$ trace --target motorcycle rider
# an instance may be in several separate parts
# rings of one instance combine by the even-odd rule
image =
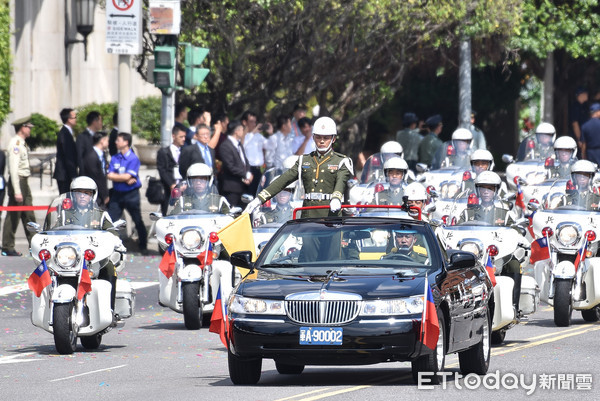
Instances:
[[[598,210],[600,203],[600,195],[596,187],[593,186],[593,180],[597,170],[595,164],[587,160],[579,160],[572,165],[571,170],[571,180],[567,183],[566,194],[561,205],[577,205],[585,207],[588,210]]]
[[[415,231],[411,230],[397,230],[393,232],[395,246],[390,249],[390,252],[380,258],[383,259],[394,259],[396,255],[404,255],[421,264],[427,263],[428,259],[427,255],[425,253],[419,252],[414,248],[418,238]]]
[[[458,128],[453,132],[450,143],[446,143],[445,146],[442,146],[435,156],[432,165],[434,169],[453,166],[460,167],[468,167],[470,161],[471,145],[473,138],[472,132],[464,128]]]
[[[405,160],[399,157],[392,157],[384,163],[384,174],[389,184],[389,188],[379,192],[375,193],[374,200],[374,204],[379,205],[403,205],[404,188],[406,184],[405,180],[408,168],[408,165]]]
[[[464,173],[463,176],[463,185],[462,189],[474,191],[475,187],[474,186],[475,179],[478,175],[484,171],[492,171],[494,167],[494,162],[492,154],[488,150],[482,149],[477,149],[471,154],[470,159],[471,170]]]
[[[563,136],[558,138],[557,138],[553,145],[555,155],[555,159],[549,158],[547,159],[546,163],[548,170],[548,178],[569,178],[571,173],[571,166],[576,162],[577,144],[573,138],[569,136]]]
[[[422,184],[417,182],[414,182],[407,185],[404,191],[407,197],[407,205],[410,207],[418,207],[421,211],[421,220],[429,222],[429,214],[424,211],[424,207],[425,207],[429,198],[426,189]],[[413,218],[417,219],[417,215],[409,209],[408,213]]]
[[[178,214],[183,211],[196,210],[201,210],[216,213],[227,214],[230,210],[230,205],[224,197],[212,191],[213,187],[212,185],[213,181],[212,169],[207,165],[203,163],[194,163],[188,168],[186,176],[187,185],[180,199],[177,199],[171,214]]]
[[[292,219],[293,208],[291,207],[290,202],[293,196],[295,188],[295,183],[289,185],[277,194],[274,198],[276,203],[274,208],[268,208],[258,216],[262,224],[273,223],[283,223]],[[277,175],[273,180],[278,179]]]
[[[535,134],[527,137],[521,142],[517,155],[517,160],[520,161],[534,159],[545,159],[548,157],[552,156],[553,150],[553,143],[556,137],[556,132],[555,128],[552,124],[543,122],[536,127]]]

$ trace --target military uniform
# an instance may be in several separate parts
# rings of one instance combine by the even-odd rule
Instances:
[[[415,251],[413,246],[413,249],[407,253],[403,252],[402,252],[396,247],[395,247],[391,249],[391,252],[383,256],[382,255],[382,259],[392,259],[394,255],[398,254],[400,255],[404,255],[411,258],[412,259],[417,263],[421,264],[425,264],[427,262],[428,258],[426,254],[423,254]]]
[[[548,168],[548,178],[562,179],[566,179],[570,178],[571,170],[571,163],[563,163],[565,164],[560,164],[556,165],[553,167]]]
[[[567,193],[561,205],[569,205],[580,206],[585,207],[586,210],[598,210],[600,203],[600,195],[597,193],[590,190],[580,191],[582,192],[577,191],[567,190]]]
[[[272,223],[283,223],[291,219],[293,215],[293,210],[289,204],[281,206],[283,205],[276,204],[278,205],[273,209],[265,211],[260,217],[261,221],[265,224]]]
[[[413,129],[405,128],[405,129],[398,131],[396,135],[396,141],[400,143],[402,146],[404,154],[404,158],[407,162],[410,169],[415,169],[416,164],[419,160],[419,146],[423,139],[423,138],[419,133],[419,129]]]
[[[419,158],[419,162],[423,163],[431,167],[433,161],[434,155],[438,152],[439,148],[443,145],[443,142],[439,139],[437,135],[431,132],[424,137],[419,146],[418,152]]]
[[[24,139],[20,135],[15,135],[9,142],[7,150],[9,172],[8,189],[8,206],[32,206],[32,195],[28,183],[28,178],[30,175],[30,168],[28,156],[29,149]],[[33,211],[9,211],[5,220],[2,239],[2,249],[5,251],[14,251],[15,245],[15,235],[20,219],[25,227],[28,222],[35,222],[35,216]],[[25,229],[25,234],[30,245],[33,233],[32,233]],[[23,195],[23,203],[18,203],[15,198],[16,193]]]
[[[401,187],[391,188],[391,187],[375,194],[374,199],[374,204],[379,205],[402,205],[404,204],[403,200],[404,194],[403,188]]]
[[[347,157],[330,149],[327,153],[321,155],[318,151],[314,151],[307,155],[300,156],[297,163],[278,178],[266,188],[259,193],[258,197],[263,204],[299,178],[299,175],[305,191],[303,206],[329,206],[331,199],[336,198],[342,201],[347,181],[354,174],[351,160]],[[341,215],[341,211],[333,215],[328,208],[324,209],[307,210],[302,212],[303,218]]]
[[[463,223],[467,221],[477,221],[488,222],[497,226],[507,226],[515,223],[510,211],[510,205],[508,202],[500,201],[496,201],[491,205],[487,206],[479,205],[470,205],[464,210],[459,219],[458,223]]]
[[[58,218],[62,220],[56,223],[58,226],[71,225],[79,226],[90,229],[107,230],[113,227],[112,222],[107,212],[95,207],[85,208],[79,208],[75,206],[73,208],[66,210],[62,210],[62,214],[61,212]]]
[[[228,214],[230,210],[230,205],[224,197],[220,195],[212,193],[208,193],[207,195],[199,197],[192,192],[192,194],[186,194],[179,199],[178,199],[173,208],[171,215],[179,214],[183,211],[198,210],[214,213]]]

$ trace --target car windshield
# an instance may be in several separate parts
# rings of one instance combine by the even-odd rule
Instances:
[[[425,225],[386,219],[368,218],[353,218],[355,219],[321,221],[317,222],[307,221],[292,222],[284,226],[263,251],[257,264],[259,269],[292,269],[291,274],[326,274],[333,269],[337,271],[341,269],[348,274],[379,274],[385,271],[393,274],[408,275],[417,275],[424,274],[435,266],[439,267],[440,259],[435,240],[429,228]]]
[[[95,230],[102,229],[105,220],[109,218],[104,210],[100,209],[95,202],[93,195],[83,192],[66,192],[53,200],[48,209],[44,222],[44,230],[66,230],[70,229],[87,230]]]
[[[198,178],[184,181],[172,190],[168,207],[167,215],[192,214],[219,213],[228,213],[229,207],[225,208],[223,203],[224,199],[219,195],[215,186],[211,184],[208,180]]]

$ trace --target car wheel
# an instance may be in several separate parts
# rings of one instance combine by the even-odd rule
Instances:
[[[472,373],[483,375],[487,373],[489,367],[490,355],[490,344],[491,322],[489,309],[487,310],[485,322],[482,326],[482,337],[480,342],[475,346],[459,353],[459,363],[461,372],[465,375]]]
[[[433,384],[439,384],[441,379],[438,373],[444,370],[446,348],[446,333],[445,318],[442,311],[438,309],[437,314],[438,315],[439,331],[438,342],[434,351],[426,355],[422,355],[411,362],[413,380],[417,383],[419,382],[419,372],[426,372],[429,374],[425,377]],[[427,376],[432,373],[432,376]]]
[[[583,319],[587,322],[596,322],[600,320],[600,307],[596,305],[596,307],[586,310],[581,310],[581,312]]]
[[[200,282],[182,283],[183,303],[184,326],[189,330],[197,330],[201,328],[202,322],[202,310],[199,299],[199,294]]]
[[[303,365],[290,365],[288,364],[282,363],[275,361],[277,362],[275,362],[278,373],[283,374],[301,374],[303,371],[305,366]]]
[[[102,334],[97,333],[91,336],[88,336],[80,337],[80,339],[82,346],[86,349],[98,349],[101,344],[102,338]]]
[[[572,280],[556,279],[554,284],[555,288],[554,301],[554,321],[557,327],[567,327],[571,325],[572,305],[572,296],[571,292],[572,288]]]
[[[496,345],[502,344],[504,341],[506,333],[506,330],[502,329],[497,331],[492,332],[491,337],[491,344]]]
[[[253,385],[259,382],[261,376],[262,362],[262,358],[242,358],[235,355],[228,350],[228,361],[229,375],[232,382],[237,385]]]

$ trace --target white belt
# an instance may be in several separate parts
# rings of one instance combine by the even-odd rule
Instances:
[[[312,200],[328,200],[332,198],[331,194],[323,193],[318,193],[312,192],[314,193],[309,193],[305,194],[305,199]]]

